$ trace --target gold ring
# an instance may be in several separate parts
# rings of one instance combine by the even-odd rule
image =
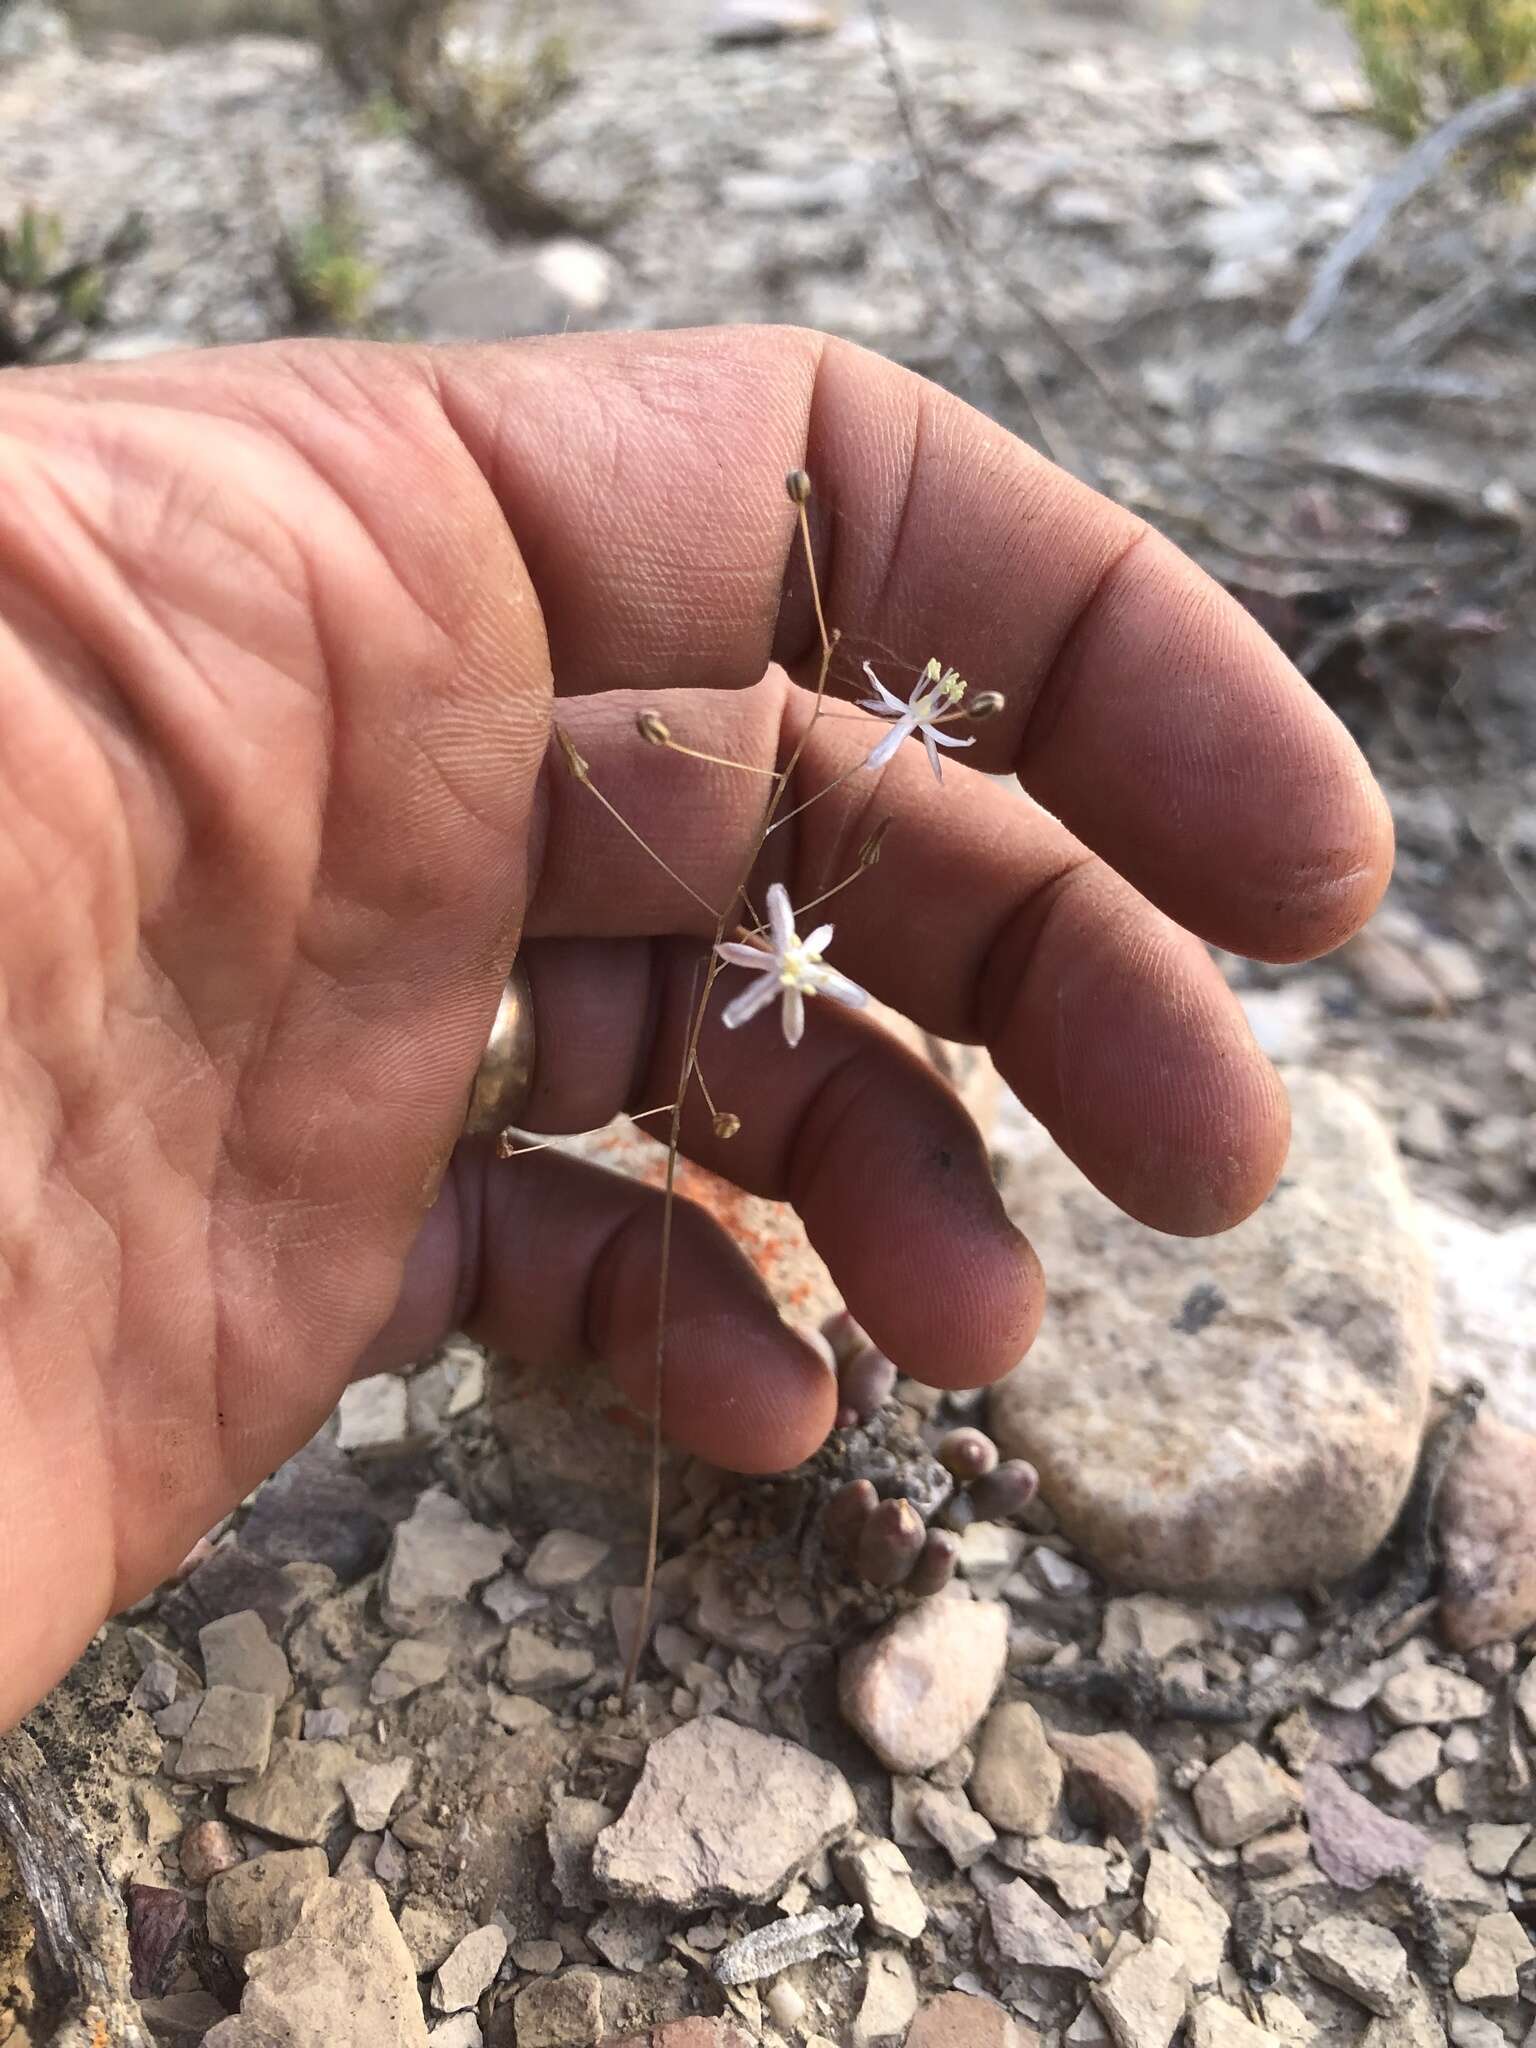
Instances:
[[[520,1119],[531,1095],[535,1056],[535,1030],[531,987],[526,970],[520,961],[514,963],[504,987],[485,1052],[480,1061],[469,1096],[464,1128],[467,1135],[496,1135]]]

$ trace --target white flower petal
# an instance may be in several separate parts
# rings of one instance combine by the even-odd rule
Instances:
[[[722,1021],[727,1029],[737,1029],[772,1003],[779,990],[780,985],[776,974],[771,971],[762,975],[757,982],[735,997],[726,1007],[722,1014]]]
[[[834,970],[822,968],[818,977],[817,992],[848,1006],[857,1008],[864,1007],[870,999],[868,992]]]
[[[788,895],[782,884],[774,883],[767,890],[767,912],[774,950],[781,961],[784,954],[795,941],[794,918]]]
[[[802,1040],[804,1029],[804,1000],[800,989],[791,989],[784,992],[782,1015],[783,1030],[786,1041],[791,1048],[796,1047]]]
[[[975,736],[959,737],[935,731],[930,736],[936,745],[949,749],[965,748],[975,744]]]
[[[942,762],[931,731],[926,727],[922,729],[921,736],[931,766],[937,781],[942,783]]]
[[[904,716],[877,745],[866,759],[865,767],[882,768],[894,755],[903,742],[915,729],[914,721]]]
[[[875,673],[867,660],[863,665],[865,673],[875,688],[880,705],[899,716],[905,714],[909,709],[909,705],[889,690]]]
[[[818,927],[809,934],[803,942],[805,952],[809,954],[822,954],[830,943],[834,935],[835,926],[828,923]]]
[[[717,955],[729,964],[757,972],[773,970],[775,964],[773,957],[759,946],[738,942],[720,942],[715,949]]]

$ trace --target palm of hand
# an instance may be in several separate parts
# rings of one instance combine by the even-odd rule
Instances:
[[[985,499],[960,539],[932,541],[956,458],[1015,463],[1014,496],[1045,488],[1006,438],[952,407],[899,516],[863,423],[936,408],[851,351],[829,369],[810,338],[753,336],[716,361],[707,343],[598,344],[574,372],[549,349],[422,360],[381,351],[274,351],[29,379],[0,404],[0,683],[6,739],[0,824],[0,1094],[7,1140],[0,1171],[0,1611],[21,1618],[0,1673],[0,1727],[62,1671],[106,1612],[138,1595],[325,1417],[357,1363],[400,1362],[463,1317],[642,1371],[655,1274],[652,1210],[553,1161],[503,1180],[457,1139],[465,1093],[507,963],[524,933],[542,1021],[536,1122],[558,1130],[665,1097],[705,919],[545,769],[552,668],[578,694],[667,683],[719,752],[772,762],[804,719],[803,695],[780,677],[734,696],[689,697],[702,681],[743,683],[808,646],[803,594],[780,607],[785,512],[774,485],[811,448],[851,503],[862,487],[874,536],[838,568],[833,616],[875,617],[893,640],[954,595],[957,560],[1017,582],[1020,516]],[[1204,667],[1237,670],[1262,711],[1291,685],[1228,610],[1196,619],[1196,579],[1138,591],[1127,528],[1060,481],[1050,591],[1022,602],[1060,658],[1017,687],[1022,712],[1052,706],[1035,734],[1037,790],[1109,859],[985,785],[940,815],[915,746],[880,772],[881,799],[912,825],[848,930],[848,971],[935,1029],[990,1039],[1008,1076],[1112,1193],[1166,1228],[1218,1228],[1263,1194],[1284,1148],[1281,1097],[1197,947],[1112,870],[1223,942],[1294,956],[1345,935],[1380,889],[1385,835],[1362,769],[1320,711],[1297,698],[1253,778],[1301,801],[1223,877],[1207,859],[1256,792],[1223,787],[1239,738],[1201,732],[1217,822],[1181,851],[1127,820],[1113,787],[1070,802],[1065,756],[1090,757],[1066,688],[1092,626],[1101,665],[1154,616],[1208,643]],[[690,1124],[689,1150],[761,1191],[791,1198],[886,1348],[970,1384],[1013,1363],[1039,1316],[1039,1276],[993,1199],[979,1147],[943,1090],[851,1016],[815,1030],[783,1075],[748,1031],[709,1050],[758,1110],[729,1158]],[[770,1466],[806,1451],[830,1421],[830,1389],[723,1244],[688,1222],[677,1277],[677,1431],[713,1457]],[[745,780],[632,778],[628,699],[587,693],[569,711],[636,822],[712,903],[751,836]],[[872,798],[851,787],[785,850],[793,876],[831,873]],[[916,1226],[948,1264],[949,1292],[889,1272],[888,1245]],[[1031,1038],[1019,1009],[1048,982],[1066,1021]],[[830,780],[857,742],[832,723],[808,769]],[[1006,616],[965,665],[1018,663]],[[901,933],[937,899],[949,920],[915,953]],[[659,523],[650,479],[674,478],[678,528]],[[1175,744],[1150,780],[1204,772]],[[740,1380],[729,1400],[717,1392],[723,1338]]]

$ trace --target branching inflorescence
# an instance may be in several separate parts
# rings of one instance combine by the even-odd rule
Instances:
[[[778,881],[766,889],[765,918],[755,915],[748,892],[755,867],[772,833],[856,774],[883,766],[909,737],[921,740],[936,778],[942,782],[941,750],[969,747],[974,741],[947,728],[992,718],[1004,705],[998,692],[970,694],[957,672],[929,659],[904,702],[865,664],[873,693],[858,708],[892,724],[853,768],[786,811],[783,803],[825,705],[837,634],[826,625],[809,524],[810,478],[798,469],[785,480],[809,577],[821,655],[810,716],[784,766],[772,770],[711,753],[678,739],[655,710],[642,711],[635,723],[638,741],[694,760],[766,777],[768,785],[761,823],[743,855],[738,884],[725,906],[712,905],[675,872],[596,785],[589,765],[563,728],[554,732],[571,775],[715,924],[687,1031],[674,1100],[642,1114],[669,1117],[659,1260],[657,1321],[649,1411],[652,1462],[648,1557],[640,1610],[623,1686],[627,1696],[647,1639],[661,1529],[661,1422],[667,1346],[667,1306],[682,1120],[691,1089],[698,1087],[718,1138],[729,1139],[741,1129],[739,1116],[714,1104],[699,1064],[700,1040],[717,982],[727,970],[752,976],[724,1005],[721,1021],[728,1029],[741,1029],[777,1003],[783,1037],[791,1050],[803,1040],[808,997],[862,1008],[869,996],[824,959],[836,932],[832,922],[799,931],[810,914],[877,863],[889,818],[867,838],[850,873],[798,909]],[[954,1571],[954,1530],[930,1529],[909,1498],[880,1499],[872,1481],[859,1480],[842,1489],[828,1510],[827,1537],[869,1585],[936,1592]],[[1033,1490],[1033,1472],[997,1465],[996,1449],[979,1432],[960,1430],[937,1447],[952,1479],[934,1505],[992,1487],[999,1501],[984,1513],[1015,1512]],[[865,1421],[889,1394],[896,1372],[862,1337],[841,1333],[839,1425]],[[513,1130],[502,1133],[500,1153],[510,1159],[530,1149]]]

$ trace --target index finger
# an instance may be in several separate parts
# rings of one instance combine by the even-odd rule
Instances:
[[[817,488],[817,538],[827,616],[846,636],[839,665],[855,676],[865,649],[907,649],[915,670],[932,653],[1008,701],[972,761],[1016,770],[1030,791],[1142,891],[1193,932],[1234,950],[1273,959],[1304,958],[1342,941],[1375,907],[1391,862],[1389,815],[1353,742],[1249,615],[1175,548],[948,393],[858,348],[797,330],[738,329],[689,334],[580,337],[525,348],[449,351],[433,359],[443,403],[502,504],[543,605],[557,685],[564,692],[755,682],[772,656],[804,675],[816,638],[782,474],[806,466]]]

